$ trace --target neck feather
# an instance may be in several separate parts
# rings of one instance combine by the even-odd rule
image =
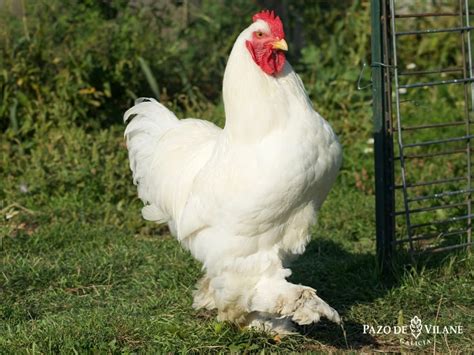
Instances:
[[[288,62],[280,73],[275,76],[266,74],[253,60],[245,45],[245,40],[242,35],[237,40],[231,52],[224,75],[223,92],[226,120],[224,131],[234,140],[247,142],[260,140],[273,130],[284,126],[292,119],[296,119],[300,116],[312,111],[312,105],[304,89],[303,84]]]

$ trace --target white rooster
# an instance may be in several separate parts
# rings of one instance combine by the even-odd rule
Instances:
[[[138,195],[145,205],[141,212],[146,220],[168,224],[172,234],[203,266],[205,275],[198,283],[194,296],[194,308],[217,309],[218,319],[285,333],[290,329],[291,320],[299,324],[309,324],[325,317],[335,322],[341,322],[338,313],[319,297],[313,288],[290,283],[286,279],[292,272],[286,265],[293,256],[303,253],[310,238],[310,227],[315,223],[316,215],[334,182],[341,164],[341,147],[330,125],[314,110],[300,79],[286,60],[284,52],[288,49],[281,20],[270,11],[263,11],[253,16],[253,23],[238,36],[229,57],[223,80],[223,93],[226,121],[224,130],[207,121],[195,119],[179,119],[164,106],[153,99],[141,99],[125,113],[124,119],[128,124],[125,133],[134,183],[138,185]]]

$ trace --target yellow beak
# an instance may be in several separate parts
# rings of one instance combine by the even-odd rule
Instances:
[[[272,43],[273,47],[273,49],[279,49],[284,51],[288,51],[288,47],[287,42],[283,39],[280,40]]]

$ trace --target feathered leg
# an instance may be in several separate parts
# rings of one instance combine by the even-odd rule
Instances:
[[[246,276],[239,273],[226,271],[218,276],[212,277],[206,276],[199,281],[193,304],[194,308],[205,308],[209,309],[218,308],[218,319],[222,321],[231,321],[243,326],[253,327],[260,330],[271,331],[281,334],[287,334],[293,332],[290,320],[302,325],[318,322],[322,316],[336,323],[341,321],[338,313],[323,300],[317,296],[315,290],[306,286],[292,284],[284,278],[289,275],[289,269],[280,269],[278,273],[272,277],[262,276]]]
[[[212,288],[210,286],[210,278],[206,275],[200,279],[196,285],[196,289],[193,293],[194,298],[193,303],[193,308],[198,309],[204,308],[210,310],[215,309],[216,307]]]
[[[251,312],[246,316],[245,321],[240,325],[249,328],[250,328],[265,332],[276,333],[282,335],[295,334],[296,332],[294,325],[289,317],[278,317],[272,314],[261,312]]]
[[[323,300],[316,295],[316,290],[306,286],[292,284],[285,280],[262,279],[257,285],[249,308],[290,318],[295,322],[301,325],[304,325],[319,321],[322,316],[339,324],[341,320],[339,314]]]

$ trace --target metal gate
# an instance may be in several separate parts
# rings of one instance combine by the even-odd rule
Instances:
[[[377,252],[380,259],[385,265],[390,262],[395,250],[407,250],[412,256],[420,252],[434,252],[471,246],[472,201],[473,186],[471,169],[473,109],[474,105],[472,44],[471,37],[474,0],[454,0],[446,1],[372,0],[372,75],[376,193],[376,218]]]

